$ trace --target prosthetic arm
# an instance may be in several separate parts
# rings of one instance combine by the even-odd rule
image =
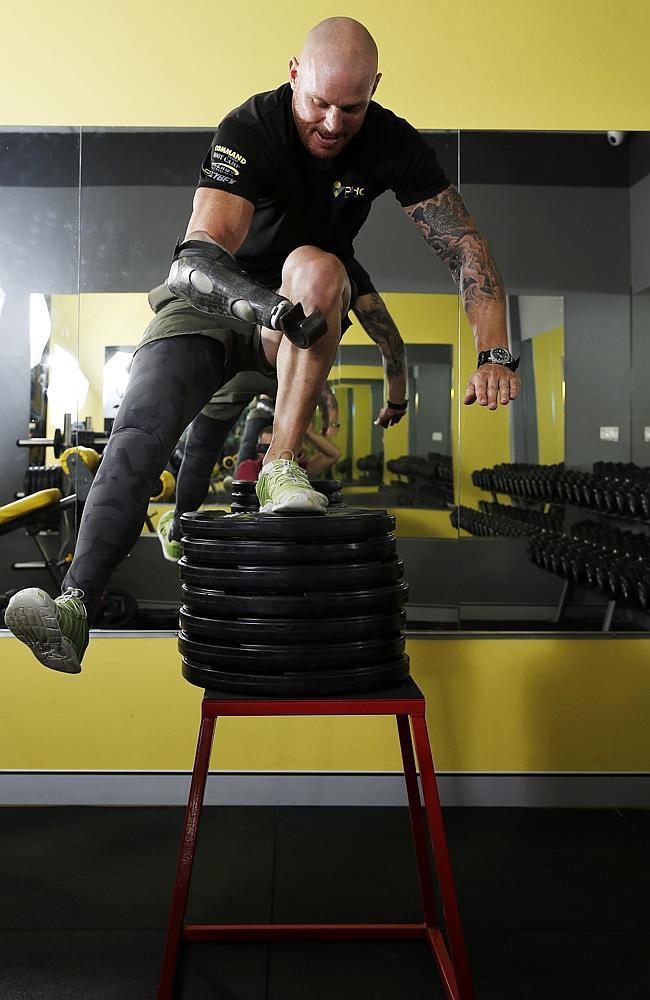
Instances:
[[[306,317],[301,303],[296,304],[255,282],[239,265],[233,256],[219,244],[191,239],[177,243],[167,283],[170,290],[200,311],[234,318],[283,332],[292,343],[301,348],[308,348],[327,332],[326,319],[318,310]]]

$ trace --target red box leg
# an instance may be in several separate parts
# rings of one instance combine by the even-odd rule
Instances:
[[[397,715],[396,717],[408,799],[412,836],[416,856],[420,886],[423,903],[425,919],[428,928],[434,928],[438,925],[432,879],[426,840],[426,832],[424,824],[410,729],[408,717],[404,715]]]
[[[183,933],[183,928],[196,845],[213,740],[216,717],[211,718],[202,718],[182,836],[164,952],[161,976],[157,994],[157,1000],[173,1000],[173,996],[179,949]]]
[[[458,987],[458,1000],[473,1000],[474,995],[473,990],[449,857],[428,732],[424,716],[411,716],[416,753],[419,765],[425,806],[433,850],[433,854],[443,907],[447,936]],[[435,950],[434,941],[430,941]]]

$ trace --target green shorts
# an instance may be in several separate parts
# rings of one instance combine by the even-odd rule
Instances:
[[[153,340],[189,334],[199,334],[219,340],[224,346],[226,383],[240,372],[256,372],[275,379],[275,370],[266,359],[262,346],[261,327],[231,318],[208,314],[195,309],[171,293],[165,283],[149,292],[148,299],[155,316],[146,328],[137,349]]]
[[[201,412],[212,419],[226,420],[235,419],[257,394],[264,393],[274,397],[277,391],[276,371],[268,362],[263,352],[260,327],[235,319],[204,313],[195,309],[170,292],[165,283],[149,291],[148,299],[155,316],[146,328],[137,349],[153,340],[189,334],[199,334],[219,340],[224,345],[225,359],[224,383]]]

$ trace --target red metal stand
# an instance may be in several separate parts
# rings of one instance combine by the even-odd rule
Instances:
[[[387,691],[341,697],[291,698],[259,698],[206,691],[202,706],[201,722],[180,851],[157,1000],[172,1000],[181,941],[247,941],[398,939],[426,939],[432,948],[447,996],[451,1000],[472,1000],[473,992],[448,852],[425,716],[425,699],[416,684],[410,679],[404,686]],[[361,716],[396,715],[424,913],[424,922],[411,924],[299,924],[193,925],[184,923],[195,850],[216,721],[219,716],[306,716],[310,715]],[[414,747],[420,771],[424,804],[446,929],[446,941],[437,919],[426,832],[415,764]]]

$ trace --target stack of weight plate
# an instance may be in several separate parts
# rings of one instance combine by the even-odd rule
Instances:
[[[395,520],[383,510],[331,509],[323,516],[288,516],[208,511],[182,515],[183,553],[179,568],[184,603],[180,610],[179,646],[186,680],[205,688],[259,695],[337,695],[395,686],[409,675],[409,661],[404,652],[405,603],[409,589],[403,580],[403,563],[396,557]]]
[[[242,480],[233,480],[232,485],[232,497],[231,512],[259,511],[259,503],[256,493],[256,481]],[[325,495],[328,499],[329,507],[337,507],[344,506],[344,500],[341,490],[341,482],[337,480],[312,480],[311,483],[315,490]]]

